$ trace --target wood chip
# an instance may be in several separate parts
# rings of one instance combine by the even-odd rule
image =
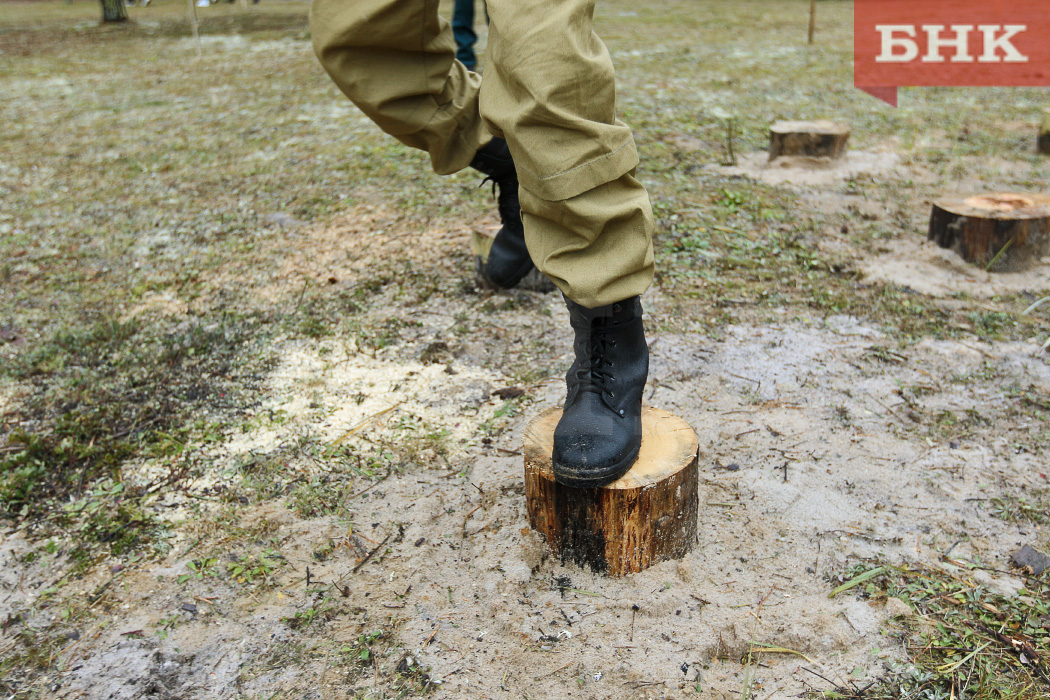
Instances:
[[[1030,575],[1037,576],[1041,574],[1050,567],[1050,557],[1036,550],[1029,545],[1025,545],[1011,557],[1014,565],[1027,571]]]

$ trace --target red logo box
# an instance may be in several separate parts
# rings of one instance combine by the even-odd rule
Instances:
[[[855,86],[896,106],[898,86],[1050,86],[1050,2],[1035,0],[855,0]]]

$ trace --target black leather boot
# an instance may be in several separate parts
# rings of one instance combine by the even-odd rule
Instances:
[[[500,138],[495,138],[477,152],[470,165],[487,176],[486,181],[492,181],[498,190],[497,203],[502,225],[494,240],[487,261],[482,261],[479,256],[477,263],[477,271],[480,282],[491,288],[504,289],[514,287],[534,268],[526,246],[518,195],[518,181],[514,164],[505,140]]]
[[[641,402],[648,371],[648,350],[644,335],[640,298],[636,296],[611,305],[588,309],[566,299],[575,336],[574,345],[575,360],[566,376],[567,394],[563,415],[555,430],[553,445],[553,469],[556,481],[570,487],[589,488],[610,484],[629,471],[638,455],[641,442]]]

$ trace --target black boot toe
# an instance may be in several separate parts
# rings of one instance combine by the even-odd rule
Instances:
[[[554,433],[553,461],[557,481],[565,485],[580,488],[591,488],[606,485],[618,479],[628,472],[636,459],[640,448],[641,422],[638,415],[620,415],[608,409],[597,395],[589,393],[567,408]]]

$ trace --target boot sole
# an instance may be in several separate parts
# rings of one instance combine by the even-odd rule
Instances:
[[[560,464],[552,458],[552,466],[556,482],[562,485],[574,488],[597,488],[605,486],[614,482],[629,472],[637,459],[640,451],[640,444],[626,455],[622,460],[611,467],[600,470],[589,470],[570,467]]]

